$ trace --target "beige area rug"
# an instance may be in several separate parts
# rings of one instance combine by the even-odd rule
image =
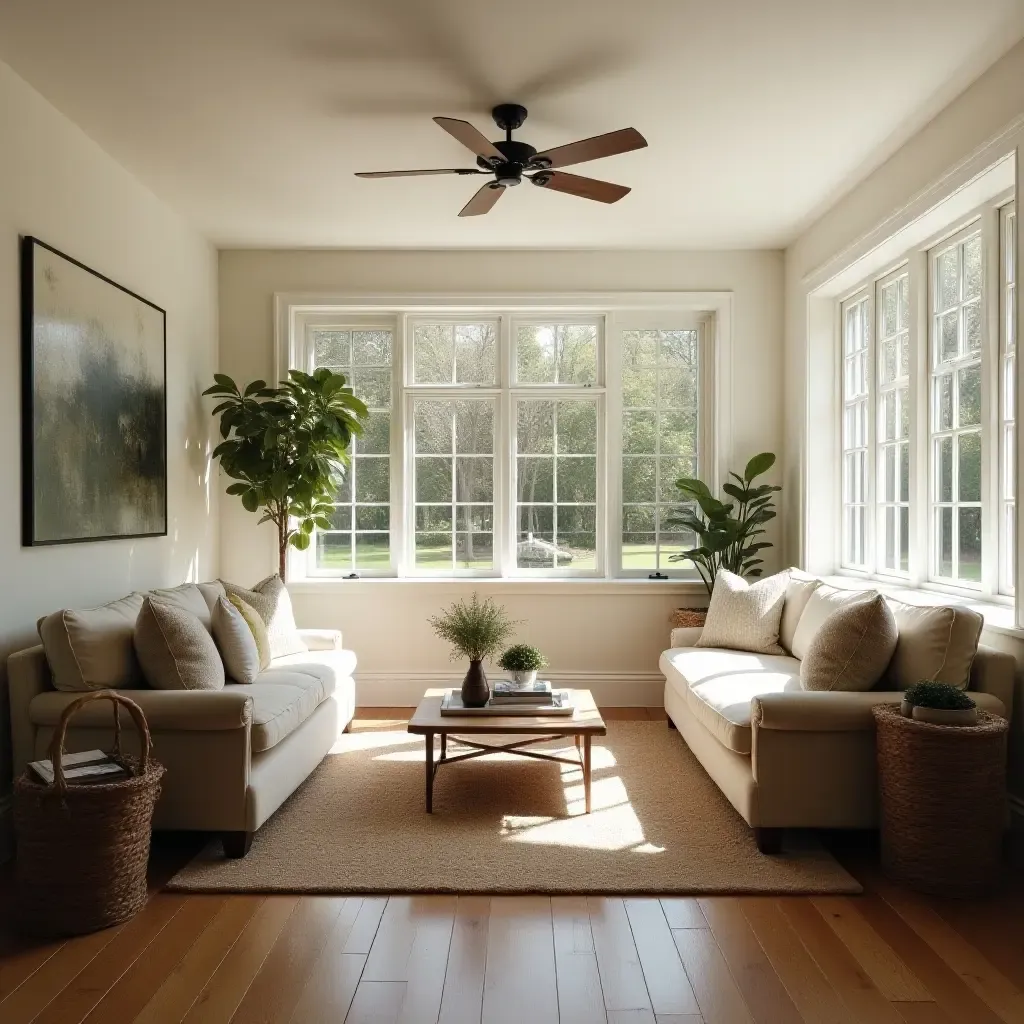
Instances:
[[[566,765],[497,755],[441,767],[435,783],[433,816],[424,812],[424,741],[402,729],[346,734],[317,770],[256,835],[249,854],[241,860],[226,860],[216,841],[174,877],[168,888],[184,891],[334,893],[756,893],[857,893],[862,888],[811,835],[789,836],[782,856],[760,855],[749,830],[676,733],[659,722],[609,722],[607,736],[593,740],[593,813],[584,814],[581,770]]]

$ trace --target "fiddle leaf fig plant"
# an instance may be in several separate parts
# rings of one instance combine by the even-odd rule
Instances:
[[[222,441],[212,453],[232,482],[226,492],[240,497],[243,507],[251,513],[262,512],[259,523],[273,522],[278,530],[279,573],[285,578],[288,546],[305,551],[309,546],[314,528],[330,529],[334,496],[348,461],[352,437],[362,432],[361,420],[368,416],[365,405],[353,395],[345,376],[321,367],[311,374],[293,369],[276,388],[259,379],[242,389],[226,374],[214,374],[215,384],[202,393],[222,399],[211,412],[220,418]]]
[[[760,577],[764,560],[758,554],[773,545],[764,539],[766,524],[776,517],[774,494],[782,490],[779,486],[764,484],[755,486],[754,481],[772,468],[776,460],[774,453],[766,452],[754,456],[747,464],[742,475],[732,472],[721,490],[733,501],[723,501],[715,497],[703,481],[693,478],[681,478],[674,484],[685,504],[671,512],[666,522],[671,529],[692,531],[699,542],[694,547],[670,556],[671,561],[692,561],[711,596],[718,571],[724,569],[744,577]]]

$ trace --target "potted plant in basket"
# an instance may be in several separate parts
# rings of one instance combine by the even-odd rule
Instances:
[[[950,684],[932,681],[922,681],[908,687],[904,694],[901,707],[902,715],[933,724],[948,725],[976,725],[978,718],[976,702],[964,691]]]
[[[780,486],[765,484],[754,486],[754,481],[772,468],[776,460],[774,453],[764,452],[749,459],[742,476],[730,471],[732,480],[723,484],[722,490],[733,501],[720,501],[703,481],[693,478],[682,478],[676,481],[675,486],[685,504],[672,511],[666,521],[667,528],[694,533],[697,540],[696,546],[670,556],[670,561],[692,561],[705,585],[710,600],[718,570],[724,569],[744,577],[760,577],[763,561],[757,553],[773,545],[763,539],[765,524],[776,517],[774,494],[782,490]],[[707,608],[699,609],[679,609],[675,614],[675,624],[679,626],[702,626]]]
[[[547,665],[547,661],[543,654],[536,648],[526,644],[516,644],[505,650],[498,662],[499,667],[506,671],[511,673],[513,681],[518,685],[523,686],[531,685],[536,682],[537,671]]]
[[[509,618],[503,607],[490,598],[482,600],[475,591],[469,601],[458,601],[440,615],[432,617],[428,620],[438,636],[450,645],[452,661],[467,657],[471,664],[460,689],[464,707],[484,707],[490,696],[488,681],[482,666],[483,659],[496,653],[513,633],[516,623]]]

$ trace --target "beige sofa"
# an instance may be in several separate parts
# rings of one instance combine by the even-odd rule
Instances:
[[[673,629],[670,648],[662,653],[659,664],[666,680],[664,698],[670,726],[678,728],[687,745],[745,821],[754,828],[759,847],[766,853],[779,852],[784,828],[871,828],[877,825],[875,738],[872,705],[900,702],[901,692],[879,688],[865,692],[810,692],[802,690],[798,658],[693,646],[701,635],[701,628]],[[981,646],[971,666],[969,690],[979,707],[1008,718],[1012,708],[1015,662],[1012,656]]]
[[[216,831],[223,834],[225,851],[230,856],[245,856],[255,832],[318,765],[353,719],[355,699],[353,676],[357,657],[342,647],[340,632],[329,630],[299,630],[309,652],[279,657],[251,685],[228,684],[221,690],[169,691],[135,687],[119,691],[142,707],[150,726],[154,755],[167,769],[154,819],[155,829]],[[48,746],[63,709],[81,694],[55,690],[42,645],[10,655],[8,666],[14,771],[19,775],[30,760],[48,757]],[[87,706],[73,718],[67,737],[66,752],[110,748],[112,737],[110,702],[98,701]],[[122,729],[130,747],[136,739],[133,726]]]

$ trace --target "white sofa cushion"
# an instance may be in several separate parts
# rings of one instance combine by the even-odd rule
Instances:
[[[788,576],[784,573],[750,583],[741,577],[726,570],[720,570],[717,574],[705,623],[697,646],[704,648],[724,648],[780,655],[785,653],[778,643],[780,621],[785,600]]]
[[[155,589],[149,592],[150,596],[164,604],[189,612],[197,618],[208,632],[212,632],[212,610],[218,598],[224,596],[223,586],[217,581],[206,583],[186,583],[173,588]]]
[[[895,650],[886,675],[888,689],[902,690],[919,681],[941,681],[965,689],[969,686],[972,665],[977,652],[984,621],[980,614],[968,608],[952,606],[918,606],[890,599],[889,603],[895,616],[899,634]]]
[[[306,648],[297,629],[289,594],[281,577],[275,574],[257,583],[251,591],[225,581],[221,581],[228,597],[237,596],[257,610],[268,628],[271,658],[305,652]]]
[[[685,701],[690,711],[723,745],[737,753],[749,755],[752,747],[751,702],[754,697],[769,693],[801,691],[800,663],[793,657],[750,653],[723,649],[682,648],[666,650],[661,656],[660,666],[669,683]]]
[[[355,653],[345,650],[330,650],[291,655],[275,659],[270,668],[260,674],[255,682],[242,688],[253,700],[251,741],[253,754],[270,749],[306,721],[323,701],[331,698],[339,687],[352,687],[351,677],[356,665]]]
[[[832,613],[851,604],[877,597],[877,591],[871,590],[856,591],[836,588],[826,584],[820,584],[809,596],[795,629],[791,649],[793,656],[801,660],[805,658],[815,636]]]
[[[811,596],[822,584],[820,580],[795,568],[788,569],[789,577],[779,630],[779,642],[786,652],[792,654],[795,635],[799,621]]]
[[[146,597],[135,627],[134,646],[147,683],[151,688],[167,690],[218,690],[225,686],[225,671],[221,657],[212,637],[197,616],[175,604],[167,604],[155,597]]]

